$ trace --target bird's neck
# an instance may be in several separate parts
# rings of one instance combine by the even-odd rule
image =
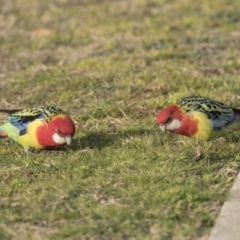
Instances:
[[[48,147],[55,147],[60,146],[63,144],[56,143],[53,138],[53,136],[56,130],[54,126],[50,123],[49,124],[45,123],[42,124],[42,125],[38,127],[36,135],[37,139],[39,143],[39,144],[43,146],[43,148]]]
[[[209,140],[211,137],[213,131],[213,127],[211,122],[207,116],[206,114],[200,112],[194,111],[193,112],[186,114],[182,121],[182,126],[178,129],[177,129],[175,133],[181,134],[190,137],[192,137],[204,140]]]
[[[191,117],[192,116],[187,115],[182,119],[182,123],[181,127],[180,127],[174,131],[175,133],[187,136],[187,137],[191,137],[196,134],[196,133],[198,129],[198,120]]]

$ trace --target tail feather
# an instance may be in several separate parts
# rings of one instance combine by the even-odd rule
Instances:
[[[0,126],[0,138],[4,138],[8,137],[13,139],[17,141],[19,134],[19,129],[10,123],[8,122]]]
[[[0,109],[0,112],[5,113],[11,114],[22,110],[24,109],[12,109],[14,110],[8,109]]]
[[[240,109],[238,109],[232,108],[234,113],[235,113],[235,114],[240,116]]]

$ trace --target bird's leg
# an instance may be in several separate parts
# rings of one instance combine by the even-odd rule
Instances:
[[[202,157],[201,156],[201,152],[200,147],[201,146],[197,145],[196,150],[196,158]]]
[[[27,155],[29,152],[29,147],[24,147],[24,151]]]
[[[196,158],[197,158],[201,157],[202,153],[201,155],[200,143],[199,145],[199,140],[197,139],[195,143],[196,143]]]
[[[29,155],[34,155],[36,154],[29,151],[29,147],[24,147],[24,152]]]

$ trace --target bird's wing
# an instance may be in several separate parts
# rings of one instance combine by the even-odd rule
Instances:
[[[222,103],[205,97],[199,96],[191,96],[179,100],[177,103],[179,106],[187,112],[197,111],[200,112],[205,113],[211,121],[213,125],[214,130],[219,130],[235,121],[236,117],[237,117],[232,108]]]
[[[8,121],[13,125],[19,129],[20,131],[25,130],[28,124],[36,119],[43,119],[43,115],[41,111],[29,111],[32,109],[28,109],[19,111],[13,113],[8,116]]]
[[[45,106],[43,107],[36,107],[18,111],[12,110],[7,110],[3,111],[6,112],[10,113],[8,120],[11,124],[18,128],[20,131],[25,130],[28,124],[33,121],[37,119],[42,119],[47,123],[55,116],[60,115],[58,114],[65,113],[60,109],[55,107]]]

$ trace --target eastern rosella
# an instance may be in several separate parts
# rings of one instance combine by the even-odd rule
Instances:
[[[188,137],[193,137],[198,139],[207,140],[211,140],[228,134],[229,133],[240,130],[240,110],[232,108],[220,102],[210,99],[206,97],[198,96],[190,96],[178,100],[176,104],[170,106],[163,109],[159,114],[157,118],[157,122],[159,125],[162,131],[168,130],[178,134],[184,135]]]
[[[40,149],[57,147],[65,144],[70,145],[73,136],[75,132],[75,126],[72,120],[64,111],[59,108],[48,106],[42,107],[36,107],[23,110],[5,110],[1,109],[0,112],[9,113],[8,122],[0,126],[0,138],[10,137],[16,141],[23,146],[25,152],[28,153],[30,147]]]

